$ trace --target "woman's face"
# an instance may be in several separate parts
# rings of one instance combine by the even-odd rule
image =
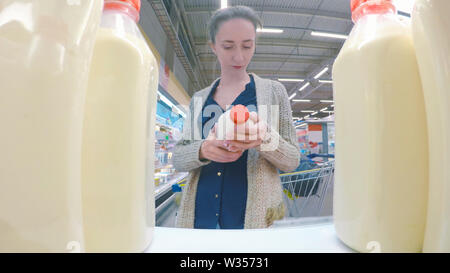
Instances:
[[[221,65],[222,72],[235,73],[241,73],[246,71],[247,67],[251,60],[255,51],[255,37],[256,37],[254,25],[250,21],[240,18],[235,18],[222,23],[215,37],[215,44],[209,44],[216,55]]]

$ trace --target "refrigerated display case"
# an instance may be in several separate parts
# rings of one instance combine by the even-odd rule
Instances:
[[[334,122],[330,122],[327,127],[328,133],[328,154],[335,154],[335,126]]]
[[[302,155],[319,154],[334,154],[335,141],[334,140],[334,121],[317,121],[311,122],[307,121],[306,125],[301,126],[301,124],[305,124],[305,122],[297,122],[295,123],[298,142],[299,148]]]
[[[158,92],[158,99],[156,115],[155,138],[155,171],[154,175],[155,183],[155,198],[156,216],[169,202],[173,194],[171,186],[178,183],[188,176],[188,172],[177,172],[173,165],[172,159],[174,146],[181,138],[185,115],[180,109],[179,107],[160,92]]]
[[[180,131],[176,128],[161,124],[157,123],[155,133],[155,181],[156,191],[158,191],[158,187],[169,182],[174,179],[181,176],[186,173],[181,173],[177,172],[173,166],[172,160],[173,150],[174,147],[179,140],[181,135]]]

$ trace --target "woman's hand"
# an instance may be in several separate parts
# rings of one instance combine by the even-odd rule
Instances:
[[[207,139],[203,142],[201,146],[199,155],[200,159],[205,159],[210,160],[216,162],[224,163],[233,162],[240,158],[243,152],[244,151],[236,147],[229,147],[226,141],[218,140],[217,141],[215,132],[216,126],[214,126],[210,131]]]
[[[243,127],[238,127],[235,136],[235,140],[228,141],[230,150],[240,150],[244,151],[248,149],[258,147],[266,137],[267,130],[267,126],[266,121],[260,120],[256,112],[250,112],[250,119],[254,122],[248,124],[250,125]]]

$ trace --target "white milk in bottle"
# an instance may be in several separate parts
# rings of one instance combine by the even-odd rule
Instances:
[[[139,19],[140,1],[110,1],[106,0],[101,24],[96,41],[88,85],[84,125],[82,170],[83,176],[83,206],[86,247],[86,252],[140,252],[150,245],[154,226],[154,199],[153,160],[149,163],[146,158],[153,159],[154,149],[156,102],[158,78],[158,67],[155,59],[141,33],[136,23]]]
[[[428,126],[430,163],[429,164],[430,176],[427,222],[423,252],[450,252],[450,0],[417,0],[412,15],[412,22],[413,36],[424,93]]]
[[[240,134],[236,135],[238,128],[243,128],[239,131],[243,131],[247,126],[253,125],[253,121],[250,117],[250,113],[247,107],[243,105],[235,105],[220,116],[217,122],[216,135],[217,140],[233,140],[238,139],[244,137]]]
[[[0,252],[63,252],[82,251],[83,245],[81,203],[81,147],[83,108],[89,67],[96,33],[100,20],[103,2],[96,0],[80,0],[76,2],[56,0],[0,0],[0,205]]]
[[[418,68],[409,27],[401,23],[395,16],[395,8],[390,0],[352,0],[351,5],[355,26],[334,63],[333,71],[336,135],[336,164],[334,196],[334,221],[338,237],[346,244],[357,251],[366,252],[376,251],[387,252],[418,252],[422,250],[425,224],[428,190],[428,155],[426,121],[423,96]]]

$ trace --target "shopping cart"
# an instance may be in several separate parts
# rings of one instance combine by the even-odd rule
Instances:
[[[315,215],[319,215],[322,209],[324,199],[327,189],[333,178],[334,170],[334,160],[327,161],[311,160],[318,157],[323,158],[334,158],[334,155],[310,155],[306,161],[300,164],[298,169],[314,166],[312,169],[301,171],[297,171],[290,173],[284,173],[280,174],[281,183],[284,191],[290,216],[301,217],[306,207],[309,205],[312,198],[316,199],[318,205],[314,213]],[[182,188],[185,186],[186,178],[171,186],[176,196],[175,200],[178,207],[180,205]]]
[[[285,198],[289,213],[289,216],[295,217],[312,216],[319,216],[323,206],[324,200],[328,187],[334,176],[334,160],[326,161],[312,161],[310,157],[310,162],[309,166],[314,166],[314,168],[309,170],[297,171],[290,173],[284,173],[280,174],[281,183],[285,194]],[[313,199],[317,205],[310,208],[308,206]],[[332,156],[317,155],[324,158],[332,158]],[[307,215],[304,214],[306,208],[309,208]]]

